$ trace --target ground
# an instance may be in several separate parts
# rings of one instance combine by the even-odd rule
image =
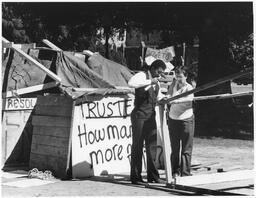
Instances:
[[[2,173],[2,196],[9,197],[36,197],[41,196],[45,197],[60,196],[134,196],[159,196],[182,195],[190,195],[185,192],[178,192],[174,190],[158,189],[152,189],[131,185],[128,179],[128,173],[113,177],[114,176],[97,177],[80,180],[75,180],[63,181],[55,178],[52,183],[36,186],[31,186],[38,180],[40,182],[44,182],[44,180],[35,179],[28,179],[26,176],[27,172],[23,171],[17,172],[18,173],[24,173],[17,177],[13,178],[9,177],[11,173]],[[231,171],[253,169],[254,167],[254,152],[253,140],[223,139],[225,138],[200,138],[196,137],[194,140],[194,147],[193,151],[192,164],[196,164],[213,163],[209,166],[211,170],[204,168],[192,171],[193,175],[217,173],[217,169],[221,169],[224,171]],[[232,182],[232,188],[227,184],[216,184],[212,185],[212,189],[227,188],[229,187],[229,192],[237,192],[239,189],[235,187],[242,186],[248,186],[249,184],[253,184],[253,180],[241,182]],[[31,187],[16,187],[5,185],[9,182],[16,181],[21,181]],[[248,188],[242,190],[246,191],[246,194],[253,195],[253,185]],[[160,170],[161,177],[165,178],[164,170]]]

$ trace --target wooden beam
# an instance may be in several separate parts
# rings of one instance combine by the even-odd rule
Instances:
[[[83,50],[83,54],[90,56],[92,56],[94,53],[89,50]]]
[[[251,69],[250,71],[246,71],[233,74],[217,80],[211,82],[194,89],[178,95],[170,98],[162,102],[162,103],[166,103],[166,104],[172,101],[183,97],[188,95],[202,91],[215,86],[231,80],[234,79],[236,79],[247,75],[252,74],[253,71]]]
[[[18,48],[14,45],[13,44],[11,48],[17,52],[25,58],[36,66],[52,78],[56,81],[59,82],[61,82],[61,80],[58,76],[48,69],[43,65],[24,52],[20,49]],[[8,43],[9,41],[4,38],[2,38],[2,42],[3,41]]]
[[[26,47],[31,49],[35,49],[36,47],[36,43],[24,44],[15,44],[12,42],[8,42],[2,41],[2,44],[4,48],[12,48],[13,46],[18,48],[21,49],[22,47]]]
[[[165,109],[166,105],[160,105],[159,108],[160,126],[161,124],[160,130],[161,130],[163,145],[163,150],[165,169],[166,179],[169,184],[173,182],[172,177],[172,173],[171,160],[170,162],[171,156],[171,148],[170,143],[169,130],[167,124],[166,111]]]
[[[223,99],[230,98],[239,97],[247,95],[253,95],[253,91],[249,91],[247,92],[243,92],[231,94],[221,94],[217,95],[203,96],[199,96],[194,98],[194,100],[202,100],[217,99]]]
[[[94,92],[104,92],[102,91],[110,92],[110,91],[114,92],[118,92],[122,91],[126,93],[129,93],[134,94],[135,92],[136,91],[132,88],[126,87],[116,87],[116,89],[104,88],[73,88],[71,89],[77,92],[83,92],[87,93]]]
[[[207,184],[217,183],[234,181],[239,180],[253,179],[254,175],[255,175],[254,170],[243,170],[239,171],[235,171],[218,173],[206,174],[196,175],[192,176],[180,177],[176,178],[174,185],[175,184],[180,185],[193,186]]]
[[[59,83],[57,82],[51,82],[49,83],[38,85],[33,86],[19,89],[17,90],[9,91],[5,93],[2,94],[2,98],[7,98],[14,97],[21,95],[30,93],[43,90],[55,87],[59,85]]]
[[[216,95],[202,96],[194,97],[194,101],[210,100],[213,99],[211,100],[216,99],[223,99],[232,98],[244,96],[249,95],[253,95],[253,91],[249,91],[247,92],[243,92],[231,94],[220,94]],[[174,100],[173,104],[183,103],[190,102],[190,100],[188,100],[186,101],[175,102]]]
[[[66,177],[68,178],[72,178],[72,141],[73,133],[72,133],[75,127],[74,123],[74,119],[76,119],[75,114],[75,107],[76,103],[77,102],[73,101],[72,108],[71,119],[72,117],[71,121],[69,133],[68,146],[67,160],[66,167]]]
[[[48,40],[46,39],[41,40],[44,42],[42,43],[44,43],[51,48],[58,51],[62,51],[62,49],[61,49]]]

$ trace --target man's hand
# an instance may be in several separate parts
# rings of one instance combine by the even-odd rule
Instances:
[[[158,104],[163,105],[161,104],[166,104],[166,102],[168,98],[169,97],[163,97],[162,99],[158,101]]]
[[[157,84],[158,82],[158,78],[152,78],[151,81],[152,86],[153,84]]]

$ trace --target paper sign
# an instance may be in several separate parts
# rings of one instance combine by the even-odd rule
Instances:
[[[174,47],[172,46],[167,48],[161,49],[154,49],[149,47],[147,48],[145,57],[149,56],[153,56],[154,58],[163,60],[165,62],[169,62],[173,60],[173,58],[175,55]]]
[[[35,103],[36,105],[37,98],[8,98],[3,101],[4,103],[5,101],[5,109],[3,110],[30,110],[34,109]]]
[[[73,177],[86,177],[94,175],[97,176],[108,173],[109,174],[122,173],[130,171],[130,166],[132,135],[132,131],[130,117],[131,112],[133,108],[133,99],[128,99],[116,97],[109,97],[101,100],[85,103],[75,107],[72,134],[72,171]]]

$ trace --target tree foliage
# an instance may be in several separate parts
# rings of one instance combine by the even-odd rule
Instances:
[[[3,36],[12,41],[19,43],[35,42],[39,45],[42,45],[41,40],[46,38],[56,44],[64,50],[80,51],[86,49],[97,50],[104,56],[106,51],[101,41],[106,36],[105,31],[98,33],[100,28],[110,27],[110,37],[114,35],[116,29],[120,29],[122,38],[124,30],[132,26],[140,26],[143,32],[151,31],[153,29],[164,30],[163,38],[164,44],[162,47],[179,43],[185,42],[189,45],[193,44],[193,38],[198,37],[202,28],[203,20],[214,10],[213,15],[218,15],[225,11],[225,18],[220,19],[226,22],[227,34],[231,41],[232,57],[232,67],[236,67],[240,69],[241,65],[252,66],[252,54],[253,48],[252,43],[252,39],[245,42],[242,39],[252,33],[252,3],[248,2],[242,3],[205,3],[201,3],[188,2],[184,3],[172,2],[149,2],[145,3],[141,2],[79,2],[73,3],[69,2],[55,3],[46,2],[36,3],[26,2],[18,3],[4,2],[2,8],[3,13],[2,18]],[[110,57],[120,57],[120,52],[115,50],[110,53]]]

